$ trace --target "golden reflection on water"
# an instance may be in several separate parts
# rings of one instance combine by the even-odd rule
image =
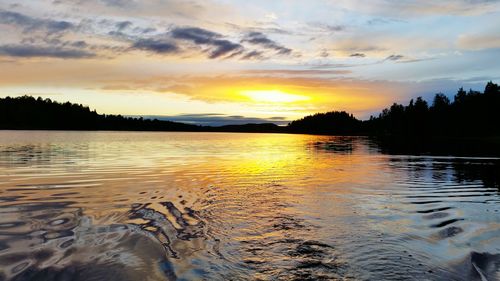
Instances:
[[[499,230],[498,189],[479,174],[463,175],[461,159],[383,155],[365,138],[266,134],[70,132],[0,132],[0,279],[49,280],[58,273],[89,278],[122,280],[227,279],[399,279],[403,278],[438,279],[475,279],[478,275],[470,261],[476,261],[488,277],[498,277]],[[488,168],[493,160],[468,159],[467,165],[478,163]]]

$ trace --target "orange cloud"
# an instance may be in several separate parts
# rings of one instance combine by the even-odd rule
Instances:
[[[199,100],[211,103],[227,102],[247,104],[249,106],[261,106],[274,107],[307,113],[334,110],[346,110],[356,113],[371,111],[382,107],[393,101],[402,90],[404,86],[395,83],[391,85],[381,81],[365,81],[343,78],[328,78],[299,76],[295,77],[250,75],[246,73],[231,75],[197,76],[180,76],[158,77],[128,81],[108,81],[101,89],[106,90],[113,90],[130,91],[128,90],[159,92],[166,94],[179,94],[187,96],[194,100]],[[247,93],[259,93],[258,99]],[[267,100],[264,96],[267,92],[270,96]]]

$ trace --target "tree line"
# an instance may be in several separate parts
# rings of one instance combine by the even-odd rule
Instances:
[[[152,131],[200,131],[202,127],[194,125],[175,122],[138,118],[126,117],[119,115],[111,115],[99,114],[94,110],[90,110],[89,107],[78,104],[68,103],[60,103],[49,99],[35,98],[30,96],[13,97],[0,98],[0,129],[31,129],[54,130],[129,130],[133,131],[137,130]]]
[[[291,122],[284,128],[271,123],[257,124],[233,125],[217,127],[203,126],[153,119],[148,119],[100,114],[86,106],[79,104],[61,103],[48,99],[36,98],[29,96],[0,98],[0,129],[35,129],[58,130],[121,130],[162,131],[209,131],[299,133],[334,135],[361,135],[407,137],[424,137],[428,136],[437,137],[467,137],[500,136],[500,86],[490,81],[482,92],[460,88],[452,101],[445,95],[441,93],[435,95],[430,105],[421,97],[411,100],[406,106],[396,103],[385,109],[377,116],[371,116],[369,120],[363,121],[344,111],[335,111],[311,115]]]
[[[406,106],[396,103],[385,109],[377,116],[371,116],[369,120],[361,121],[346,112],[331,112],[312,115],[289,123],[288,128],[289,132],[341,135],[365,135],[393,137],[469,137],[500,136],[500,87],[491,81],[486,84],[484,92],[470,90],[466,91],[461,87],[451,101],[443,92],[435,95],[430,105],[421,97],[411,100]]]
[[[463,88],[459,89],[452,101],[445,95],[441,93],[435,95],[430,106],[422,97],[410,101],[406,106],[395,103],[391,107],[385,109],[376,117],[371,117],[365,124],[365,131],[375,135],[416,136],[452,136],[456,137],[469,136],[500,136],[500,87],[491,81],[486,84],[484,92],[470,90],[466,92]]]

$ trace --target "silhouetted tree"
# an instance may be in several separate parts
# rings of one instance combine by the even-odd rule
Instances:
[[[362,122],[357,119],[352,115],[344,111],[333,111],[335,112],[320,113],[305,117],[301,119],[290,122],[287,128],[289,132],[298,133],[327,134],[332,135],[358,135],[362,133]]]
[[[403,110],[401,105],[394,104],[389,109],[384,109],[378,117],[373,117],[364,124],[368,134],[392,136],[420,137],[431,136],[446,136],[463,137],[486,136],[500,136],[500,113],[497,112],[500,107],[500,87],[496,84],[490,81],[487,84],[483,93],[471,90],[467,92],[461,87],[455,96],[453,102],[445,95],[441,93],[436,94],[430,108],[425,100],[420,97],[415,100],[411,100],[407,106]]]

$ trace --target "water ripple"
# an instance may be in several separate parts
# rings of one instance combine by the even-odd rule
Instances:
[[[21,132],[0,132],[0,280],[482,280],[500,280],[500,160],[493,158],[442,157],[381,154],[378,148],[366,138],[260,134],[221,134],[96,132]]]

